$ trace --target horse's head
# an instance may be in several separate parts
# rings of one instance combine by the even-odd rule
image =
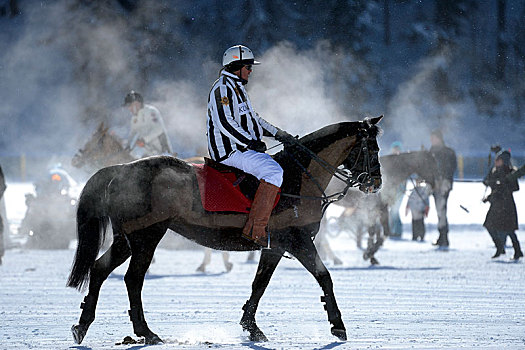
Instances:
[[[100,151],[104,142],[104,138],[107,132],[108,128],[104,126],[104,122],[101,122],[97,129],[86,143],[83,148],[79,149],[72,159],[72,165],[79,168],[83,167],[88,162],[92,162],[99,155]]]
[[[114,164],[133,160],[128,151],[126,151],[118,137],[110,132],[108,127],[104,126],[104,123],[100,123],[97,129],[86,143],[83,148],[76,153],[72,160],[72,165],[79,168],[88,164],[96,169],[106,166]]]
[[[85,160],[83,156],[83,151],[84,150],[80,149],[75,154],[72,159],[71,161],[71,165],[77,168],[80,168],[84,166],[85,162]]]
[[[435,183],[435,177],[437,173],[437,164],[435,159],[429,151],[424,150],[420,151],[405,152],[398,154],[392,154],[381,157],[380,161],[382,165],[385,183],[385,187],[387,182],[389,187],[395,187],[400,183],[407,180],[411,175],[415,174],[417,175],[428,184],[433,187]]]
[[[360,190],[365,193],[375,193],[381,188],[382,182],[381,171],[378,154],[379,148],[377,141],[377,137],[380,132],[380,128],[376,125],[382,118],[382,116],[369,119],[363,121],[356,135],[356,141],[348,156],[343,163],[343,167],[350,172],[350,179],[358,185]]]

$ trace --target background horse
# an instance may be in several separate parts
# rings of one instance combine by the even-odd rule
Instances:
[[[129,314],[136,335],[145,337],[146,344],[161,343],[161,339],[149,329],[144,317],[141,295],[145,274],[151,262],[156,247],[168,228],[201,245],[215,249],[235,251],[251,251],[261,249],[256,243],[242,238],[241,232],[247,218],[246,213],[209,213],[204,210],[200,198],[194,167],[174,157],[158,156],[102,169],[92,176],[84,187],[78,203],[77,220],[78,247],[67,285],[81,290],[89,281],[89,291],[82,305],[82,312],[78,324],[71,328],[76,342],[80,344],[95,316],[95,311],[101,285],[115,268],[131,257],[124,279],[127,288],[130,306]],[[284,176],[281,198],[269,221],[271,245],[262,251],[250,298],[243,307],[244,312],[240,324],[249,333],[251,341],[266,341],[266,337],[256,324],[255,315],[259,302],[283,254],[288,251],[314,276],[325,294],[320,298],[325,305],[333,336],[346,340],[346,331],[335,299],[331,277],[318,255],[313,242],[326,206],[331,201],[325,190],[332,177],[336,176],[345,182],[346,186],[359,186],[362,191],[375,193],[381,186],[380,164],[378,160],[377,125],[379,117],[359,122],[344,122],[325,127],[300,139],[294,145],[288,145],[273,157],[283,166]],[[96,259],[107,227],[110,222],[113,229],[113,244],[100,258]]]
[[[396,201],[399,187],[404,184],[411,175],[416,174],[422,179],[426,181],[427,185],[434,186],[437,164],[430,152],[426,151],[417,151],[383,156],[379,158],[381,165],[383,177],[383,187],[380,192],[367,197],[358,191],[351,190],[345,198],[338,203],[346,209],[340,218],[336,229],[349,229],[354,231],[357,240],[361,240],[361,236],[366,230],[369,234],[367,248],[363,255],[364,260],[370,259],[372,264],[379,264],[374,255],[384,242],[385,237],[390,236],[389,217],[389,209]]]
[[[91,137],[86,143],[83,148],[78,151],[74,156],[72,160],[72,165],[78,168],[87,167],[93,171],[112,165],[129,162],[135,160],[135,159],[126,148],[122,145],[122,141],[115,135],[108,131],[110,127],[106,127],[102,121],[97,129]]]

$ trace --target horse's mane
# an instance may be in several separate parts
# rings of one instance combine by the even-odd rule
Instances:
[[[329,125],[304,136],[298,140],[314,152],[318,152],[332,144],[336,141],[357,134],[358,130],[366,126],[368,129],[368,134],[373,137],[376,137],[380,131],[378,126],[369,124],[367,120],[363,121],[351,122],[341,122]]]
[[[364,122],[358,121],[360,122],[342,122],[326,126],[302,137],[298,141],[313,152],[318,153],[322,150],[338,140],[348,137],[357,133],[359,129],[363,127]],[[305,152],[297,146],[286,147],[286,148],[274,155],[274,159],[279,162],[282,167],[285,168],[288,162],[290,155],[296,156],[299,159],[306,158],[307,163],[302,164],[303,166],[307,167],[311,159],[309,156],[305,157],[304,158]],[[372,125],[369,130],[370,136],[376,136],[380,129],[376,126]]]

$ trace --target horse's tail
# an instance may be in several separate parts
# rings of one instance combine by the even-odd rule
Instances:
[[[102,169],[90,178],[83,189],[78,202],[77,215],[77,232],[78,244],[74,260],[67,283],[68,287],[76,288],[81,292],[89,282],[90,272],[93,266],[105,237],[106,230],[109,223],[109,217],[107,213],[107,205],[105,195],[107,187],[113,177],[116,166],[106,168]]]

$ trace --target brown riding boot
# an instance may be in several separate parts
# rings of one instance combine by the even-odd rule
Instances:
[[[267,236],[266,227],[274,205],[275,199],[280,188],[263,180],[261,180],[249,213],[248,219],[243,230],[243,237],[252,241],[262,246],[267,246]]]

